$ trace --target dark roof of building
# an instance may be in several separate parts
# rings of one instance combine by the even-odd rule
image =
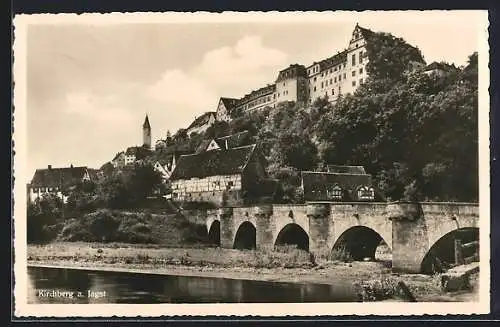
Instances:
[[[203,126],[207,124],[208,124],[209,121],[211,116],[213,116],[215,117],[216,112],[206,112],[199,117],[198,117],[191,123],[187,129],[189,130],[190,129]]]
[[[50,167],[46,169],[38,169],[36,170],[31,182],[31,187],[66,187],[77,183],[82,180],[85,175],[87,171],[87,167],[83,166],[77,167],[54,168]]]
[[[327,168],[329,173],[345,174],[359,174],[364,175],[367,173],[366,172],[363,166],[356,166],[336,165],[327,165]]]
[[[249,141],[251,135],[249,131],[245,130],[240,132],[225,136],[217,138],[216,139],[217,144],[222,148],[226,149],[226,145],[227,143],[227,148],[231,148],[240,147],[249,144],[244,144]]]
[[[449,64],[442,62],[435,62],[435,61],[425,67],[424,70],[425,71],[439,70],[448,71],[456,69],[456,68]]]
[[[119,151],[121,152],[118,152],[112,160],[113,161],[115,161],[117,159],[119,159],[117,158],[125,153],[123,151]]]
[[[270,84],[255,90],[251,91],[251,92],[240,99],[238,101],[236,105],[238,106],[263,96],[269,95],[276,91],[276,84]]]
[[[282,80],[290,78],[303,77],[307,78],[307,72],[306,68],[302,65],[297,64],[293,64],[288,67],[280,71],[277,78],[276,82],[282,81]]]
[[[132,147],[128,147],[126,151],[125,152],[126,155],[135,155],[137,160],[143,159],[151,153],[150,150],[145,147],[141,146],[136,146]]]
[[[360,27],[362,26],[357,25],[363,37],[363,38],[367,39],[374,35],[376,33],[371,30],[366,28]]]
[[[223,103],[226,108],[226,109],[230,109],[235,106],[237,102],[240,99],[233,98],[221,97],[220,99]]]
[[[347,59],[347,50],[343,50],[343,51],[336,54],[319,62],[320,68],[320,70],[324,70],[337,65],[346,61]]]
[[[332,200],[328,197],[327,190],[331,190],[334,186],[338,185],[344,192],[344,196],[342,200],[349,201],[356,201],[357,197],[356,192],[360,186],[372,186],[372,177],[368,174],[361,174],[318,172],[312,172],[304,171],[302,174],[302,183],[304,194],[304,199],[307,201],[327,201]]]
[[[198,154],[202,152],[206,151],[207,147],[208,147],[212,140],[213,139],[205,139],[203,140],[202,140],[196,149],[195,154]]]
[[[174,180],[196,178],[203,178],[209,176],[224,175],[228,175],[241,173],[246,166],[252,155],[256,145],[252,143],[252,145],[225,150],[215,151],[208,151],[197,154],[180,156],[175,169],[172,174],[171,179]]]
[[[145,120],[143,124],[143,128],[150,128],[150,125],[148,115],[146,115]]]
[[[189,144],[185,143],[180,143],[182,144],[176,144],[168,146],[167,145],[163,151],[166,154],[177,154],[181,155],[184,154],[188,154],[193,153],[193,152],[190,147]]]

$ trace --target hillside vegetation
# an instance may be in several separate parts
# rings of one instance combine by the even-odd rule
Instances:
[[[235,113],[231,122],[217,122],[204,133],[188,135],[182,128],[173,135],[167,134],[165,147],[153,152],[150,156],[130,167],[116,170],[105,164],[106,176],[102,181],[78,185],[68,193],[68,202],[64,207],[58,198],[47,196],[28,207],[28,239],[32,241],[51,239],[62,230],[64,239],[101,239],[121,241],[127,239],[139,242],[154,241],[156,229],[172,220],[138,215],[134,218],[102,209],[127,210],[146,207],[150,194],[165,194],[169,186],[162,183],[160,174],[154,171],[152,164],[158,160],[167,160],[175,151],[193,152],[203,139],[218,137],[246,130],[250,132],[250,142],[256,143],[266,158],[268,175],[280,181],[279,201],[299,203],[303,201],[300,186],[300,171],[321,169],[328,164],[343,164],[362,165],[373,177],[375,187],[389,200],[478,201],[478,53],[470,54],[467,65],[460,67],[444,64],[449,68],[442,74],[428,75],[419,70],[409,69],[411,63],[424,61],[420,51],[400,39],[384,33],[374,33],[370,38],[367,49],[369,79],[351,95],[342,96],[334,105],[322,98],[309,105],[294,103],[280,103],[276,108],[241,114]],[[184,232],[183,222],[172,226],[172,239],[185,233],[196,239],[196,233]],[[111,225],[110,234],[101,235],[99,227],[93,232],[96,221]],[[69,224],[67,217],[77,219]]]

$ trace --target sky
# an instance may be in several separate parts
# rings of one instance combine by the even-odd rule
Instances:
[[[92,24],[77,19],[61,24],[30,24],[27,30],[26,52],[27,168],[30,179],[36,168],[59,167],[74,165],[98,168],[127,147],[142,144],[142,123],[147,112],[151,124],[153,141],[164,138],[168,130],[173,134],[180,128],[186,128],[195,117],[207,111],[215,111],[220,96],[241,97],[250,91],[275,81],[278,71],[294,63],[309,65],[346,48],[356,23],[377,32],[387,32],[404,39],[421,50],[427,62],[446,61],[460,66],[465,64],[469,55],[478,49],[478,19],[467,12],[459,13],[444,12],[428,14],[424,12],[407,16],[404,12],[386,18],[383,13],[356,13],[338,20],[333,13],[331,19],[313,19],[296,21],[292,19],[254,21],[243,18],[229,22],[212,20],[208,22],[156,21],[150,23],[121,21],[113,24]]]

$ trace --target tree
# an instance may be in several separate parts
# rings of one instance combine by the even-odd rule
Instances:
[[[48,193],[37,199],[32,203],[29,203],[27,210],[27,241],[31,243],[47,242],[55,238],[58,230],[58,224],[62,221],[64,208],[62,200],[58,196]]]
[[[381,81],[391,82],[400,78],[403,73],[407,68],[411,61],[425,63],[422,55],[419,49],[407,43],[404,39],[395,37],[387,33],[370,33],[367,37],[366,47],[368,60],[367,71],[371,79],[377,79]]]
[[[315,127],[319,142],[320,158],[327,163],[354,164],[363,165],[370,172],[374,172],[375,182],[385,194],[393,199],[422,200],[475,201],[478,195],[477,165],[478,161],[477,124],[477,77],[474,73],[474,55],[472,55],[468,66],[461,71],[451,70],[443,76],[429,76],[417,72],[399,76],[392,74],[390,83],[385,82],[389,75],[376,79],[371,79],[354,94],[347,96],[336,103],[334,110],[325,113]]]
[[[140,165],[134,165],[131,170],[126,172],[124,176],[124,184],[126,192],[128,196],[128,202],[132,205],[140,205],[159,188],[162,183],[161,174],[155,170],[152,165],[148,164]]]

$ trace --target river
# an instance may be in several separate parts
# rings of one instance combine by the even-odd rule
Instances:
[[[39,267],[28,267],[28,303],[120,303],[135,304],[172,303],[289,303],[312,302],[356,302],[357,298],[352,284],[347,281],[339,281],[335,285],[319,284],[305,284],[204,277],[194,277],[138,273]]]

